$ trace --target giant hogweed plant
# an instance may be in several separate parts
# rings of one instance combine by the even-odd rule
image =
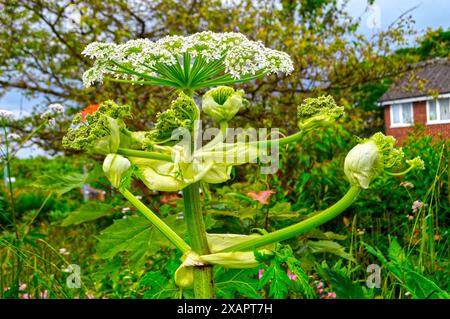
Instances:
[[[336,217],[349,207],[362,189],[367,189],[375,178],[382,174],[401,175],[415,168],[424,168],[420,158],[404,161],[403,150],[394,148],[395,138],[378,133],[367,139],[362,139],[349,153],[345,161],[344,171],[349,181],[349,188],[346,194],[332,206],[298,223],[270,233],[263,231],[251,235],[233,234],[208,234],[205,230],[200,197],[200,185],[229,181],[232,166],[259,161],[269,146],[273,150],[290,143],[300,143],[308,132],[319,129],[343,115],[343,108],[338,106],[330,96],[306,99],[297,109],[299,131],[291,136],[266,138],[256,141],[231,141],[227,138],[229,123],[246,103],[243,90],[236,90],[232,86],[276,73],[290,74],[294,65],[287,54],[267,48],[260,42],[250,41],[240,33],[222,33],[202,32],[187,36],[168,36],[155,42],[146,39],[132,40],[120,45],[95,42],[86,47],[83,54],[94,59],[93,67],[85,72],[83,79],[86,86],[106,80],[137,85],[155,85],[173,88],[176,94],[165,111],[158,114],[154,128],[144,132],[131,132],[123,119],[132,118],[129,105],[121,106],[107,100],[92,114],[76,116],[63,142],[65,147],[105,156],[103,170],[113,186],[182,253],[182,264],[175,273],[175,282],[182,288],[193,288],[195,298],[214,298],[213,265],[219,265],[231,268],[255,267],[268,256],[276,254],[277,243],[303,234]],[[183,239],[130,191],[131,178],[140,179],[150,190],[165,191],[182,191],[189,243]],[[216,136],[206,143],[199,142],[201,110],[219,126]],[[200,99],[198,95],[208,87],[209,89]],[[201,100],[201,109],[196,101]]]

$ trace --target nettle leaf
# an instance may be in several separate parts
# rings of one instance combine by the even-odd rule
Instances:
[[[129,260],[130,267],[134,268],[138,268],[143,265],[146,256],[154,254],[163,247],[172,247],[171,243],[145,218],[141,216],[132,216],[125,219],[114,220],[114,224],[102,231],[98,237],[97,252],[97,257],[105,259],[109,259],[121,252],[127,252]],[[164,219],[165,222],[181,235],[184,231],[184,225],[183,221],[178,220],[172,215]]]
[[[86,175],[77,173],[62,175],[43,175],[38,178],[37,181],[32,184],[32,186],[42,189],[46,191],[50,191],[54,192],[59,195],[62,195],[76,188],[81,188],[86,182]]]
[[[102,217],[109,216],[113,213],[112,207],[108,204],[101,203],[97,202],[89,202],[76,210],[70,213],[68,217],[62,221],[61,226],[77,225],[86,222],[92,221]]]
[[[284,262],[292,273],[296,275],[296,279],[295,281],[298,285],[300,290],[306,297],[311,298],[315,297],[315,293],[313,289],[310,284],[308,275],[303,268],[301,261],[296,258],[292,249],[290,246],[285,246],[280,252],[281,257]]]
[[[259,281],[255,278],[256,272],[255,268],[239,270],[233,269],[226,269],[223,267],[217,267],[215,275],[215,290],[217,297],[221,298],[230,299],[242,297],[249,298],[261,298],[258,287]]]
[[[269,284],[269,298],[282,299],[287,296],[291,282],[286,272],[280,265],[279,261],[275,257],[271,262],[268,268],[266,268],[262,275],[260,279],[259,287],[260,289]]]

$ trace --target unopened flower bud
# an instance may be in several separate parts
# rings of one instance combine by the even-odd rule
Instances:
[[[391,171],[403,166],[404,158],[404,154],[401,148],[394,148],[396,141],[392,136],[386,136],[379,132],[368,139],[364,139],[349,152],[345,160],[344,167],[344,172],[352,185],[367,189],[372,181],[379,175],[384,172],[388,174],[397,176],[405,174],[413,169],[424,169],[423,161],[418,157],[411,160],[405,160],[410,167],[402,172],[395,172]]]
[[[304,103],[298,106],[297,110],[297,114],[299,122],[299,127],[303,130],[309,130],[313,129],[318,126],[335,120],[340,117],[344,114],[344,108],[337,105],[332,96],[328,95],[329,96],[321,96],[317,98],[309,98],[305,99]]]
[[[344,171],[351,184],[359,186],[364,189],[368,188],[371,181],[379,174],[380,158],[377,146],[374,142],[370,141],[365,143],[356,145],[348,154],[345,159],[344,167]]]
[[[229,121],[235,116],[242,106],[247,102],[243,99],[244,91],[241,90],[237,91],[230,87],[224,86],[220,86],[210,90],[206,92],[202,99],[202,110],[216,121],[218,122]]]
[[[119,188],[121,183],[122,178],[125,172],[129,169],[131,165],[130,161],[126,158],[120,155],[114,154],[108,154],[105,159],[103,163],[103,170],[109,180],[114,187]]]

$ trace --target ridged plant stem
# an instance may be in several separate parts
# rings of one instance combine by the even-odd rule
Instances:
[[[185,210],[185,217],[192,250],[199,255],[210,254],[207,241],[206,232],[201,207],[199,189],[199,182],[190,185],[183,189],[183,195]],[[209,266],[200,266],[194,267],[194,296],[198,299],[210,299],[214,298],[214,293],[213,270],[212,266],[208,265]]]

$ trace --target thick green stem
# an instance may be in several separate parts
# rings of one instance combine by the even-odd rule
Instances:
[[[183,195],[185,210],[185,219],[187,224],[187,228],[193,251],[199,255],[210,254],[209,250],[200,202],[199,187],[199,182],[192,184],[183,189]],[[214,297],[213,271],[212,266],[208,265],[209,266],[194,267],[194,292],[195,298],[202,299],[210,299]]]
[[[119,189],[123,196],[147,218],[170,242],[184,254],[191,250],[190,246],[167,225],[146,206],[138,199],[127,189]]]
[[[157,160],[161,160],[165,161],[172,162],[172,156],[167,154],[163,154],[156,152],[151,152],[136,150],[123,148],[119,148],[116,153],[124,156],[144,158]]]
[[[270,244],[286,240],[307,232],[319,226],[341,214],[345,209],[349,207],[360,192],[360,187],[352,186],[347,192],[344,197],[332,206],[308,219],[298,223],[248,241],[226,248],[221,252],[244,251],[251,250]]]

